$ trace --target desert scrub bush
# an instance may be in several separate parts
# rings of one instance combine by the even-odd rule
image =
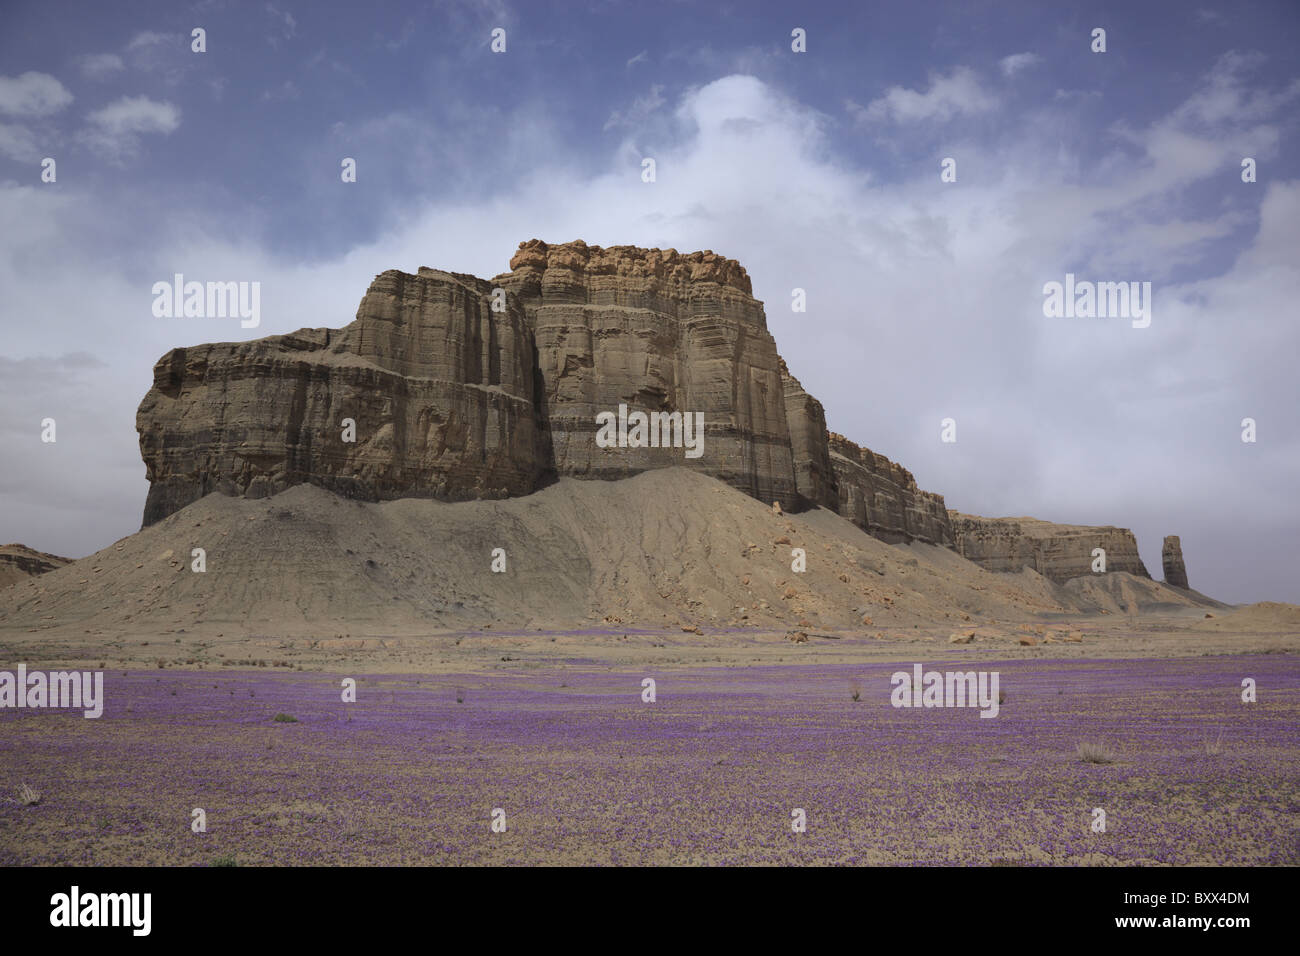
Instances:
[[[850,686],[850,695],[852,700],[856,702],[860,700],[861,694],[861,688],[859,682],[853,681]]]
[[[1088,742],[1083,742],[1076,745],[1076,752],[1079,758],[1085,762],[1099,764],[1111,764],[1117,761],[1117,756],[1103,744]]]
[[[298,718],[282,713],[277,713],[273,719],[276,722],[282,722],[286,723],[293,722],[298,722]]]
[[[41,800],[41,793],[24,782],[19,788],[18,793],[18,799],[20,804],[24,806],[29,806],[38,804]]]
[[[237,867],[238,863],[235,854],[230,854],[214,858],[211,864],[214,867]]]

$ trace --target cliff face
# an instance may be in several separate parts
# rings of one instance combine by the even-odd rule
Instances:
[[[154,385],[138,409],[137,430],[150,484],[143,524],[149,525],[212,491],[262,498],[304,481],[366,501],[431,496],[452,499],[526,494],[535,488],[539,472],[535,432],[533,339],[517,302],[499,314],[490,307],[490,285],[472,277],[423,269],[415,276],[392,271],[377,276],[362,300],[355,321],[342,330],[316,329],[241,343],[214,344],[172,350],[154,366]],[[345,418],[355,422],[355,441],[345,441]]]
[[[37,551],[21,544],[15,543],[0,546],[0,589],[51,571],[71,563],[71,559]]]
[[[1092,574],[1093,548],[1104,548],[1107,572],[1125,571],[1144,578],[1150,577],[1139,556],[1135,537],[1129,529],[1056,524],[1031,518],[987,518],[950,511],[949,516],[954,537],[955,551],[991,571],[1016,571],[1027,566],[1057,583]]]
[[[780,363],[786,416],[789,427],[797,490],[806,501],[839,512],[840,503],[836,476],[832,463],[824,410],[821,402],[804,391],[798,380],[791,376],[782,359]]]
[[[1179,536],[1166,536],[1163,541],[1162,554],[1162,562],[1164,579],[1165,583],[1183,589],[1189,589],[1188,579],[1181,549],[1181,544]]]
[[[1055,581],[1090,574],[1092,548],[1106,548],[1108,568],[1147,576],[1130,531],[1055,525],[1028,519],[988,519],[948,512],[942,496],[921,490],[904,467],[827,430],[824,408],[786,369],[743,266],[716,253],[592,246],[579,241],[554,246],[536,239],[520,244],[507,272],[490,281],[426,268],[414,275],[388,270],[374,279],[349,326],[173,350],[156,363],[153,385],[138,409],[137,430],[150,484],[143,524],[152,524],[211,492],[261,498],[305,482],[365,501],[424,496],[451,500],[526,495],[556,476],[614,480],[659,467],[686,466],[726,482],[756,498],[792,509],[811,504],[830,508],[887,543],[919,541],[953,549],[992,571],[1033,567]],[[620,414],[662,415],[664,423],[703,420],[703,439],[697,449],[680,424],[672,441],[608,447],[598,416]]]
[[[838,490],[838,512],[876,537],[891,543],[917,541],[953,548],[954,540],[943,496],[919,490],[911,473],[900,465],[835,433],[828,436],[830,455]]]
[[[525,310],[535,338],[538,373],[543,384],[539,422],[550,463],[559,475],[603,479],[622,478],[650,468],[680,465],[698,469],[764,501],[798,504],[779,358],[760,303],[752,297],[749,276],[738,263],[706,251],[688,254],[621,246],[604,249],[581,242],[553,245],[534,240],[522,244],[510,263],[511,271],[492,280],[512,293]],[[620,405],[648,413],[703,413],[706,433],[700,458],[687,457],[682,447],[600,448],[595,441],[598,413],[618,411]]]

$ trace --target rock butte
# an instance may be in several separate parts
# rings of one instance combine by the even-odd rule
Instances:
[[[1188,580],[1182,554],[1180,537],[1171,535],[1164,538],[1162,550],[1162,561],[1164,580],[1166,584],[1184,589],[1189,589]]]
[[[827,429],[823,405],[801,387],[779,355],[747,273],[739,263],[713,253],[587,245],[582,240],[553,246],[535,238],[520,244],[507,272],[489,280],[422,267],[413,275],[391,269],[374,278],[352,323],[341,329],[310,329],[238,343],[208,344],[171,350],[154,367],[154,383],[138,408],[137,431],[150,485],[142,523],[151,525],[211,492],[258,498],[307,482],[351,498],[375,501],[414,497],[460,500],[525,496],[559,476],[612,481],[659,467],[686,466],[726,482],[751,496],[790,509],[825,506],[887,543],[921,541],[949,548],[991,571],[1031,568],[1058,583],[1091,573],[1092,548],[1105,547],[1108,569],[1149,577],[1131,532],[1123,528],[1059,525],[1028,518],[981,518],[947,510],[942,495],[921,490],[904,467]],[[646,411],[704,412],[706,431],[703,457],[687,460],[677,448],[601,449],[595,443],[596,415],[623,404]],[[356,442],[342,441],[344,418],[356,421]],[[493,289],[504,289],[504,310],[493,311]]]

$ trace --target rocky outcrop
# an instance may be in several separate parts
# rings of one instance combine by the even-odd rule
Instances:
[[[1093,574],[1093,549],[1104,548],[1107,572],[1123,571],[1145,578],[1150,576],[1140,558],[1134,534],[1129,529],[1058,524],[1031,518],[988,518],[949,511],[956,552],[991,571],[1013,571],[1028,567],[1057,583]]]
[[[821,402],[804,391],[799,381],[789,374],[785,361],[780,360],[787,423],[789,427],[797,491],[806,502],[838,511],[840,503],[836,478],[831,459],[824,409]]]
[[[152,524],[211,492],[263,498],[304,482],[370,502],[406,497],[499,498],[529,494],[556,476],[615,480],[660,467],[684,466],[722,480],[754,497],[790,510],[816,504],[835,511],[887,543],[920,542],[951,548],[991,570],[1015,571],[1028,566],[1057,582],[1090,573],[1093,547],[1106,548],[1108,568],[1147,576],[1130,531],[1057,525],[1030,519],[989,519],[949,512],[942,496],[920,490],[908,469],[827,429],[824,408],[785,368],[743,266],[715,253],[591,246],[581,241],[553,245],[534,239],[520,244],[507,272],[489,281],[422,267],[416,275],[388,270],[374,279],[349,326],[306,330],[250,341],[174,349],[160,360],[136,419],[150,484],[143,524]],[[635,413],[657,416],[677,433],[653,444],[610,447],[598,438],[601,415],[621,412],[628,427]],[[696,449],[679,423],[700,414],[704,440]]]
[[[1169,585],[1184,589],[1189,589],[1188,579],[1182,553],[1180,537],[1171,535],[1164,538],[1162,550],[1162,562],[1164,582]]]
[[[172,350],[155,365],[153,386],[138,409],[137,430],[150,484],[143,524],[149,525],[212,491],[262,498],[303,482],[367,500],[430,496],[451,499],[515,496],[533,491],[542,469],[535,432],[533,340],[521,308],[507,298],[503,312],[492,311],[490,284],[472,277],[422,268],[417,276],[389,270],[376,278],[362,300],[354,322],[340,330],[312,329],[241,343],[212,344]]]
[[[51,571],[71,563],[71,559],[37,551],[17,543],[0,546],[0,589]]]
[[[835,433],[828,433],[828,443],[838,494],[837,512],[881,540],[893,543],[917,541],[953,548],[954,538],[943,496],[919,490],[912,474],[900,465]]]
[[[510,263],[511,271],[492,280],[520,301],[533,331],[540,380],[539,421],[545,453],[557,475],[616,480],[655,467],[683,465],[716,477],[761,500],[794,507],[798,500],[779,358],[760,303],[752,297],[749,276],[739,264],[709,251],[691,253],[620,246],[603,248],[578,241],[555,246],[535,239],[521,244]],[[687,458],[682,447],[600,448],[595,441],[597,414],[617,411],[624,404],[630,412],[704,413],[705,437],[701,457]]]

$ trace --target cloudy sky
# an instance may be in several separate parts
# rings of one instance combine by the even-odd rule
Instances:
[[[1299,8],[1294,2],[764,4],[760,3],[252,2],[8,3],[0,18],[0,538],[78,558],[138,529],[147,486],[133,422],[156,360],[171,347],[347,323],[375,273],[424,265],[492,277],[525,238],[713,250],[744,263],[790,370],[825,404],[830,427],[900,462],[958,511],[1131,527],[1156,578],[1163,535],[1181,534],[1192,586],[1227,601],[1299,600],[1300,319]],[[261,327],[244,330],[237,319],[155,319],[151,286],[174,275],[262,283]],[[1147,329],[1122,318],[1045,318],[1043,286],[1069,273],[1081,280],[1151,282],[1155,301]],[[341,182],[342,158],[357,160],[357,182]],[[940,441],[940,421],[956,419],[957,442]],[[39,440],[45,417],[57,420],[57,443]],[[807,312],[791,310],[792,289],[806,289]],[[1257,442],[1242,442],[1242,419],[1256,420]],[[656,182],[641,181],[644,157],[656,159]],[[943,159],[955,159],[956,182],[940,181]],[[206,30],[206,53],[192,51],[193,28]],[[505,29],[505,53],[491,51],[493,29]],[[806,52],[792,50],[794,28],[806,30]],[[55,182],[41,181],[45,158],[55,159]],[[1245,157],[1255,160],[1255,182],[1242,182]],[[1097,27],[1105,30],[1105,52],[1092,52]]]

